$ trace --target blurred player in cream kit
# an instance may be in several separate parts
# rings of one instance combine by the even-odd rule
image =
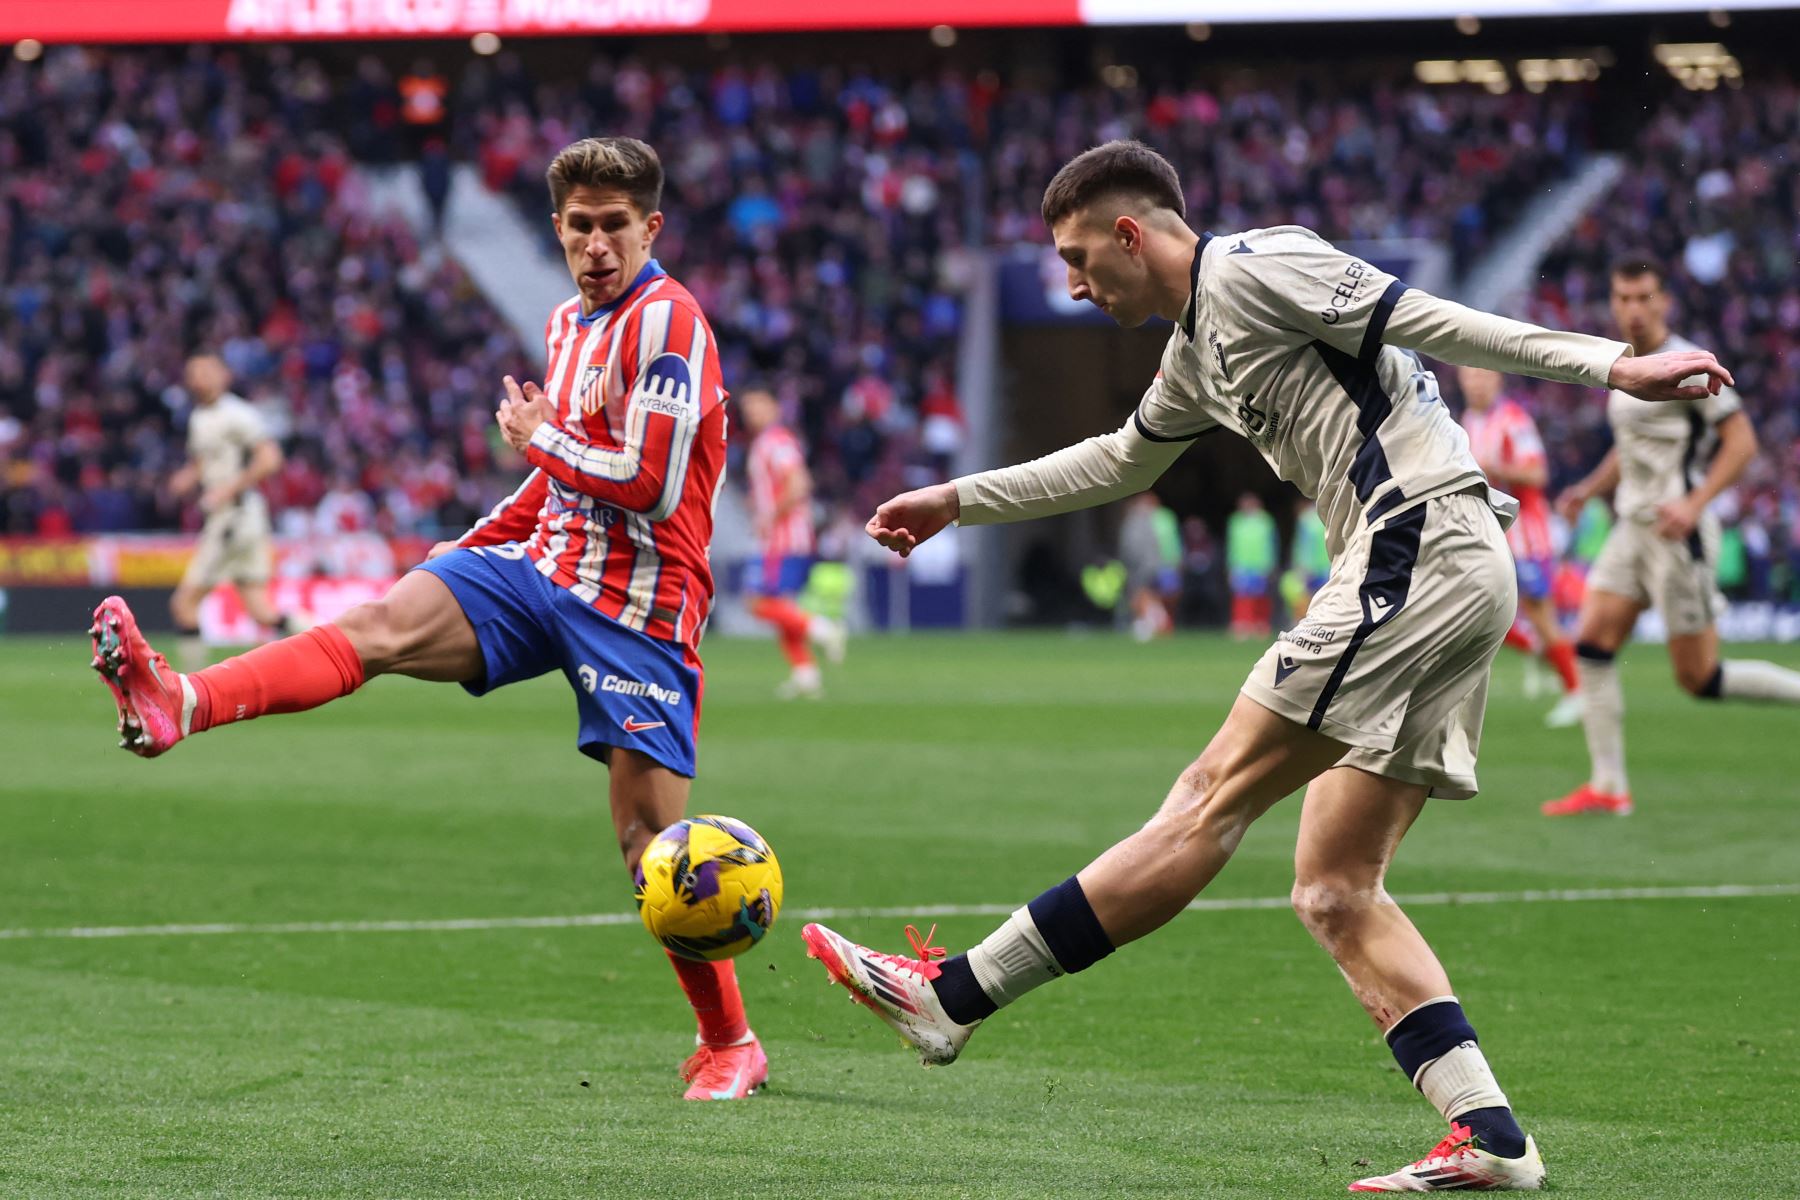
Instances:
[[[1123,427],[1033,461],[909,492],[880,505],[867,532],[903,556],[950,524],[1013,521],[1100,504],[1149,488],[1195,438],[1222,428],[1248,439],[1280,476],[1317,501],[1333,564],[1303,623],[1280,636],[1255,666],[1220,729],[1142,828],[1022,908],[977,946],[953,958],[911,930],[912,955],[880,954],[816,924],[803,930],[811,955],[932,1062],[952,1062],[980,1023],[1038,986],[1087,968],[1177,916],[1228,862],[1251,823],[1286,795],[1303,787],[1292,904],[1384,1036],[1405,1075],[1449,1122],[1449,1133],[1419,1161],[1351,1184],[1351,1191],[1536,1190],[1545,1178],[1541,1157],[1519,1124],[1437,957],[1383,887],[1388,863],[1429,797],[1467,798],[1477,791],[1476,758],[1491,662],[1517,611],[1514,571],[1504,534],[1517,503],[1489,485],[1414,351],[1446,361],[1624,390],[1650,401],[1696,401],[1732,378],[1708,353],[1690,350],[1635,358],[1626,344],[1496,318],[1420,292],[1295,225],[1202,237],[1186,224],[1184,191],[1172,165],[1144,144],[1115,140],[1065,164],[1044,193],[1043,216],[1067,270],[1069,292],[1131,328],[1156,315],[1174,323],[1158,373]]]
[[[1593,472],[1558,498],[1571,519],[1590,498],[1611,494],[1617,518],[1590,571],[1578,621],[1576,652],[1591,773],[1588,781],[1567,796],[1542,805],[1545,815],[1628,814],[1633,810],[1625,764],[1623,728],[1624,701],[1615,660],[1646,608],[1657,607],[1666,626],[1668,655],[1680,688],[1707,700],[1758,700],[1800,705],[1800,673],[1763,660],[1721,659],[1716,621],[1724,606],[1715,579],[1721,527],[1707,506],[1738,478],[1757,452],[1757,438],[1734,390],[1726,388],[1667,404],[1652,404],[1615,385],[1606,404],[1615,445]],[[1620,259],[1611,270],[1610,306],[1617,328],[1640,356],[1693,353],[1694,345],[1669,331],[1669,298],[1663,268],[1647,254]]]
[[[790,665],[790,675],[776,690],[781,699],[817,699],[823,696],[822,677],[809,645],[815,642],[833,663],[844,660],[848,636],[840,622],[807,613],[796,604],[812,569],[815,546],[812,480],[799,439],[781,420],[780,400],[765,387],[752,386],[736,399],[736,408],[749,442],[746,457],[747,491],[760,555],[747,564],[744,582],[751,614],[774,628],[783,653]]]
[[[205,666],[206,654],[199,628],[200,604],[214,587],[228,583],[235,587],[246,612],[258,623],[285,636],[300,632],[305,622],[279,613],[271,599],[269,585],[273,564],[272,531],[269,509],[259,485],[282,468],[283,454],[254,407],[230,390],[230,371],[215,354],[197,354],[186,362],[183,383],[193,402],[188,421],[188,462],[171,477],[170,489],[182,498],[199,489],[199,505],[205,516],[196,551],[170,600],[171,612],[178,635],[178,654],[186,671]]]
[[[1536,637],[1535,646],[1516,623],[1506,636],[1505,645],[1542,657],[1556,672],[1565,690],[1562,698],[1546,717],[1546,724],[1555,729],[1574,725],[1580,720],[1581,708],[1573,645],[1559,627],[1551,592],[1557,560],[1550,529],[1550,507],[1545,491],[1548,484],[1548,460],[1536,423],[1524,406],[1502,394],[1504,378],[1498,371],[1461,365],[1456,372],[1466,407],[1461,421],[1469,436],[1473,454],[1489,480],[1517,497],[1520,514],[1506,533],[1514,559],[1519,595],[1519,611]]]
[[[585,138],[562,149],[547,170],[553,224],[577,292],[552,312],[545,328],[547,377],[543,388],[506,377],[496,419],[505,439],[533,468],[518,489],[457,540],[440,544],[380,600],[350,609],[339,619],[192,674],[176,674],[148,644],[122,598],[105,599],[93,616],[94,664],[115,699],[123,748],[150,758],[218,725],[318,707],[348,695],[381,673],[459,684],[475,695],[556,671],[571,685],[578,751],[607,767],[605,789],[624,866],[632,874],[651,839],[683,815],[695,773],[703,671],[698,649],[715,594],[708,553],[726,452],[725,390],[713,333],[695,299],[650,253],[662,226],[663,167],[653,148],[632,138]],[[669,955],[698,1025],[696,1050],[679,1069],[689,1101],[735,1100],[754,1094],[768,1079],[768,1060],[746,1017],[733,963],[693,961]],[[570,781],[571,799],[588,799],[600,789]]]

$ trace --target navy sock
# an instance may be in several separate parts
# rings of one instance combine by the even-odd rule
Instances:
[[[1115,949],[1087,899],[1077,877],[1073,876],[1047,891],[1027,905],[1030,916],[1059,967],[1066,973],[1074,973],[1085,969],[1112,953]]]
[[[1723,670],[1722,665],[1717,666],[1706,682],[1696,694],[1699,698],[1718,699],[1722,698],[1722,688]]]
[[[961,1024],[971,1024],[992,1014],[999,1008],[980,986],[965,954],[959,954],[940,963],[940,974],[931,984],[948,1017]]]
[[[1512,1111],[1505,1107],[1491,1107],[1473,1110],[1456,1116],[1454,1120],[1470,1128],[1477,1138],[1482,1149],[1504,1158],[1515,1159],[1525,1154],[1525,1135]]]
[[[1600,663],[1610,663],[1616,658],[1615,652],[1607,650],[1593,644],[1579,641],[1575,647],[1575,652],[1578,657]]]
[[[1424,1067],[1465,1042],[1479,1044],[1477,1035],[1457,1001],[1446,1000],[1421,1006],[1409,1013],[1386,1033],[1386,1039],[1401,1069],[1415,1086]],[[1480,1140],[1483,1149],[1505,1158],[1519,1158],[1525,1151],[1525,1136],[1509,1107],[1491,1107],[1453,1115],[1452,1119],[1469,1127]]]
[[[1115,950],[1075,877],[1071,877],[1032,900],[1027,908],[1033,924],[1063,974],[1084,970]],[[949,1018],[965,1025],[990,1015],[999,1008],[978,981],[965,953],[943,961],[932,986]]]

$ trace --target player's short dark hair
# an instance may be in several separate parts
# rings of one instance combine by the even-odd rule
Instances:
[[[1665,269],[1656,257],[1646,251],[1631,251],[1616,257],[1610,267],[1609,278],[1637,279],[1646,276],[1653,276],[1659,289],[1666,287],[1667,278]]]
[[[620,191],[626,194],[644,216],[659,210],[664,179],[663,167],[654,149],[638,139],[620,136],[585,138],[566,147],[556,155],[545,173],[555,213],[560,213],[570,192],[580,186]]]
[[[1105,198],[1129,198],[1143,201],[1185,217],[1185,200],[1178,174],[1166,158],[1138,140],[1119,139],[1094,147],[1072,159],[1060,169],[1045,190],[1041,213],[1047,226],[1055,226],[1060,220]]]

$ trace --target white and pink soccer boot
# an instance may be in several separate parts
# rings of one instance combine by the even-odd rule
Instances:
[[[1527,1136],[1524,1156],[1509,1160],[1480,1149],[1472,1129],[1453,1122],[1449,1134],[1425,1157],[1389,1175],[1364,1178],[1348,1185],[1349,1192],[1431,1192],[1449,1190],[1540,1190],[1545,1178],[1545,1168],[1532,1139]]]
[[[880,953],[850,941],[824,926],[812,922],[801,930],[809,956],[822,962],[834,982],[847,988],[853,1000],[863,1004],[899,1033],[905,1042],[916,1050],[924,1067],[953,1063],[980,1021],[965,1025],[952,1020],[945,1012],[930,982],[941,972],[935,961],[945,955],[945,949],[930,944],[936,928],[922,938],[911,924],[905,931],[916,958]]]

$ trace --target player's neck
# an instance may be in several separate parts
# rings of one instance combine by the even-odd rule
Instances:
[[[1194,274],[1193,260],[1200,237],[1184,224],[1167,231],[1157,230],[1152,243],[1155,255],[1151,268],[1157,294],[1154,313],[1172,322],[1179,322],[1193,297]]]

